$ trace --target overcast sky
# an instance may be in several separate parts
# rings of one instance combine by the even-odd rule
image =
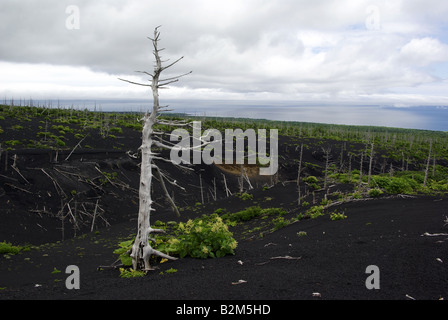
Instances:
[[[173,75],[194,71],[160,95],[162,99],[287,100],[321,103],[365,103],[401,106],[416,105],[448,105],[448,0],[389,0],[385,1],[341,0],[218,0],[94,0],[0,0],[0,98],[67,99],[151,98],[148,89],[121,82],[116,78],[124,77],[130,80],[148,81],[133,71],[140,70],[151,71],[153,67],[152,47],[147,37],[152,36],[154,27],[161,25],[161,46],[166,48],[162,57],[173,61],[181,56],[185,57],[179,64],[168,70]]]

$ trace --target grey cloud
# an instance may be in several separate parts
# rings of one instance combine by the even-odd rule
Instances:
[[[424,30],[430,30],[432,25],[438,26],[445,17],[441,12],[448,13],[447,5],[441,5],[438,10],[431,8],[423,18],[421,12],[428,1],[405,1],[393,6],[386,1],[377,1],[383,25],[382,33],[370,33],[365,29],[366,9],[371,1],[353,1],[245,0],[211,1],[189,0],[140,1],[102,0],[40,0],[3,0],[0,15],[0,61],[23,63],[41,63],[82,67],[112,75],[132,73],[137,70],[152,71],[152,44],[146,37],[151,36],[155,26],[161,25],[163,57],[174,59],[185,55],[184,60],[169,72],[177,74],[193,70],[193,76],[182,79],[182,85],[195,89],[207,88],[238,93],[249,92],[270,92],[278,94],[311,94],[332,95],[348,91],[367,93],[376,93],[396,84],[413,85],[431,80],[425,71],[414,69],[415,60],[409,59],[399,64],[399,49],[420,35],[387,33],[388,23],[408,23],[417,20]],[[326,48],[312,47],[299,37],[299,32],[313,30],[318,38],[327,36],[333,40],[325,44]],[[67,30],[66,23],[68,5],[77,5],[80,10],[80,30]],[[430,7],[440,2],[430,0]]]

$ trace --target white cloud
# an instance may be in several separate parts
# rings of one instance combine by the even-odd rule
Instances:
[[[400,58],[409,65],[414,66],[425,66],[435,62],[448,61],[448,45],[442,43],[437,39],[426,37],[425,38],[413,39],[408,43],[401,48],[400,53]]]
[[[124,1],[30,1],[3,0],[0,15],[0,26],[3,36],[0,46],[0,96],[16,95],[47,98],[82,97],[147,97],[147,90],[117,81],[117,75],[143,81],[133,70],[152,70],[151,42],[145,37],[152,36],[153,27],[162,24],[162,42],[164,58],[175,59],[183,55],[184,59],[170,71],[172,75],[193,70],[193,75],[183,78],[173,89],[162,92],[165,98],[242,99],[260,99],[323,101],[363,101],[367,100],[396,103],[400,101],[427,103],[446,100],[446,83],[434,76],[434,70],[448,61],[448,46],[442,41],[448,37],[442,32],[448,10],[448,2],[432,0],[381,1],[350,1],[248,0],[210,1],[190,0],[140,1],[136,0]],[[74,4],[80,7],[80,30],[68,30],[65,26],[67,15],[64,8]]]

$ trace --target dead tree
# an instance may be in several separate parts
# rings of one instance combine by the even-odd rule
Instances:
[[[361,152],[360,157],[360,171],[358,185],[359,189],[361,187],[363,171],[363,160],[364,154],[365,153]]]
[[[302,205],[301,204],[301,194],[300,183],[300,179],[302,168],[303,149],[303,144],[301,144],[300,154],[299,159],[298,171],[297,180],[298,198],[298,206]]]
[[[324,154],[325,162],[324,180],[324,189],[326,190],[327,188],[328,174],[330,163],[331,152],[331,148],[329,147],[327,148],[322,148],[323,151],[325,155]]]
[[[374,137],[371,144],[370,157],[369,163],[368,180],[368,185],[370,185],[372,172],[372,165],[374,153]]]
[[[349,156],[348,171],[348,181],[351,182],[351,172],[352,162],[351,164],[353,153],[349,152]]]
[[[158,119],[161,111],[168,111],[166,106],[159,106],[159,95],[158,90],[165,87],[170,84],[176,82],[182,77],[191,73],[191,72],[181,75],[164,79],[160,78],[162,72],[179,62],[183,57],[180,58],[170,64],[163,66],[160,54],[163,49],[159,47],[160,32],[157,30],[160,26],[155,28],[153,38],[147,38],[152,41],[155,64],[153,73],[142,71],[136,71],[151,77],[150,84],[144,84],[122,79],[121,80],[133,84],[151,88],[153,96],[153,108],[151,113],[147,112],[142,119],[143,123],[141,153],[141,169],[139,189],[139,201],[138,228],[136,237],[130,253],[133,263],[133,270],[151,270],[149,261],[151,256],[155,255],[167,259],[175,260],[175,258],[167,255],[152,248],[149,242],[151,233],[160,233],[164,230],[155,229],[151,228],[150,221],[150,215],[151,211],[155,210],[152,205],[151,192],[152,187],[153,169],[161,181],[168,178],[162,174],[154,160],[163,160],[174,164],[174,162],[160,157],[152,151],[153,145],[159,147],[169,149],[173,149],[173,147],[161,140],[157,138],[162,133],[155,131],[154,125],[161,124],[171,126],[187,126],[188,123],[180,121],[170,121]],[[163,188],[166,195],[175,210],[177,209],[165,188]],[[176,181],[166,180],[170,183],[176,185]]]
[[[429,169],[430,165],[431,156],[432,146],[432,138],[430,141],[429,151],[427,161],[425,172],[423,187],[426,187],[428,176]]]

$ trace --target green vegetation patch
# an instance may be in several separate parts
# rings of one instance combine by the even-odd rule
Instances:
[[[258,206],[253,206],[234,213],[229,213],[222,215],[222,218],[227,221],[234,222],[242,222],[251,220],[257,217],[264,216],[278,215],[280,216],[284,215],[288,212],[282,208],[267,208],[263,209]]]
[[[155,249],[172,256],[178,256],[181,258],[188,256],[201,259],[223,257],[229,254],[233,254],[238,244],[229,230],[227,224],[216,214],[212,214],[200,217],[193,220],[189,219],[186,223],[180,222],[181,223],[171,222],[166,225],[162,222],[158,221],[156,223],[157,228],[167,229],[170,228],[172,235],[161,235],[157,234],[152,245]],[[119,242],[119,248],[114,251],[119,257],[123,265],[128,267],[132,265],[132,258],[128,255],[135,239]],[[120,277],[129,277],[134,276],[135,271],[122,271]]]
[[[14,246],[10,243],[6,242],[0,242],[0,254],[6,254],[15,255],[19,253],[22,249],[22,247],[18,246]]]
[[[237,241],[233,238],[233,234],[229,231],[228,226],[216,213],[208,216],[205,215],[194,220],[190,220],[186,223],[178,223],[177,228],[176,235],[166,241],[157,244],[157,249],[171,255],[178,255],[182,258],[188,255],[194,258],[210,258],[222,257],[229,254],[234,254],[234,251],[237,246]]]

